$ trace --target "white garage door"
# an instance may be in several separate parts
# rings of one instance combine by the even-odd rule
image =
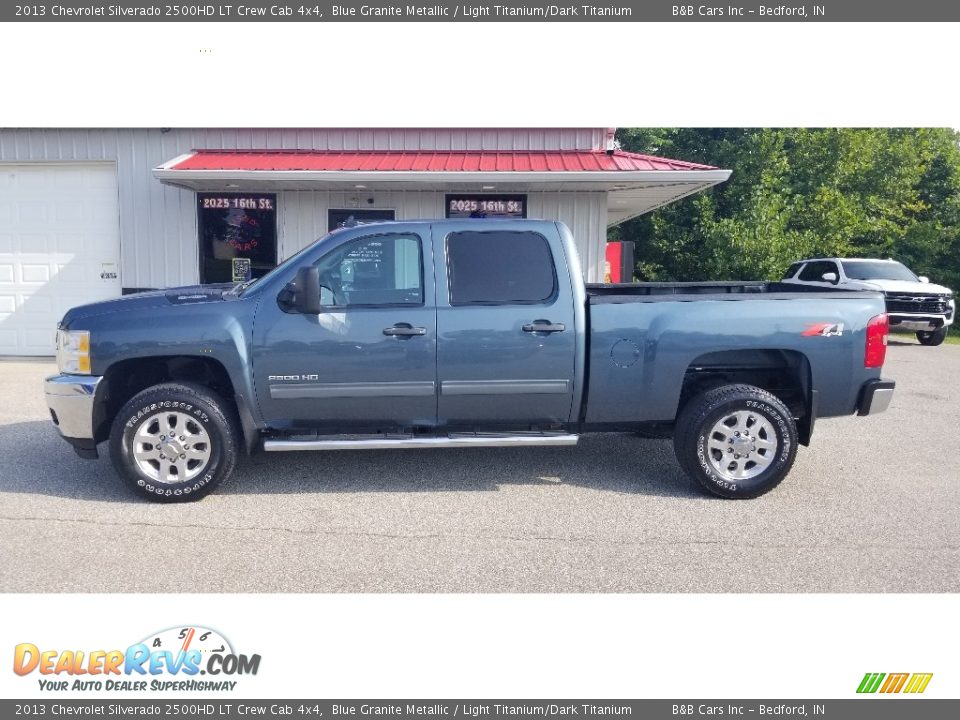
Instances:
[[[56,325],[69,307],[121,296],[118,198],[116,173],[114,165],[81,163],[59,164],[34,163],[30,164],[0,164],[0,355],[53,355]]]

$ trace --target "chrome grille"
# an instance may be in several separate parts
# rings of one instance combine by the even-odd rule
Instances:
[[[886,307],[888,313],[945,314],[948,309],[948,301],[946,297],[935,295],[898,294],[886,294]]]

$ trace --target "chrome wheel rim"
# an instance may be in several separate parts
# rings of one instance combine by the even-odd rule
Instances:
[[[709,461],[715,472],[726,480],[739,481],[754,478],[766,470],[774,460],[779,444],[772,423],[758,413],[747,411],[737,411],[726,415],[716,422],[708,435],[707,450]]]
[[[168,484],[180,483],[191,480],[204,471],[209,464],[212,452],[211,440],[207,432],[194,417],[178,411],[162,411],[149,416],[136,432],[133,443],[133,456],[138,469],[147,477],[159,483]]]

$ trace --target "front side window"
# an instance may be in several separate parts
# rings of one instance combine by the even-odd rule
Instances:
[[[802,263],[794,263],[787,269],[783,276],[783,279],[787,279],[791,278],[796,274]]]
[[[404,234],[383,234],[358,238],[344,244],[320,259],[316,264],[319,270],[324,304],[341,307],[393,305],[422,305],[424,301],[422,275],[422,252],[419,236]]]
[[[450,305],[481,304],[542,304],[551,301],[557,290],[556,272],[548,242],[542,235],[532,232],[503,231],[499,232],[466,232],[450,233],[446,242]]]
[[[837,268],[835,262],[825,261],[817,261],[808,263],[800,274],[798,279],[803,281],[824,282],[823,274],[828,273],[837,273]]]

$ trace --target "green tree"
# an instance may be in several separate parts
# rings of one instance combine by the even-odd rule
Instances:
[[[611,229],[610,239],[633,240],[637,245],[637,276],[644,280],[751,279],[779,277],[792,261],[815,255],[894,257],[941,283],[960,289],[960,134],[950,129],[621,129],[617,135],[623,149],[699,162],[731,169],[733,173],[726,183]]]

